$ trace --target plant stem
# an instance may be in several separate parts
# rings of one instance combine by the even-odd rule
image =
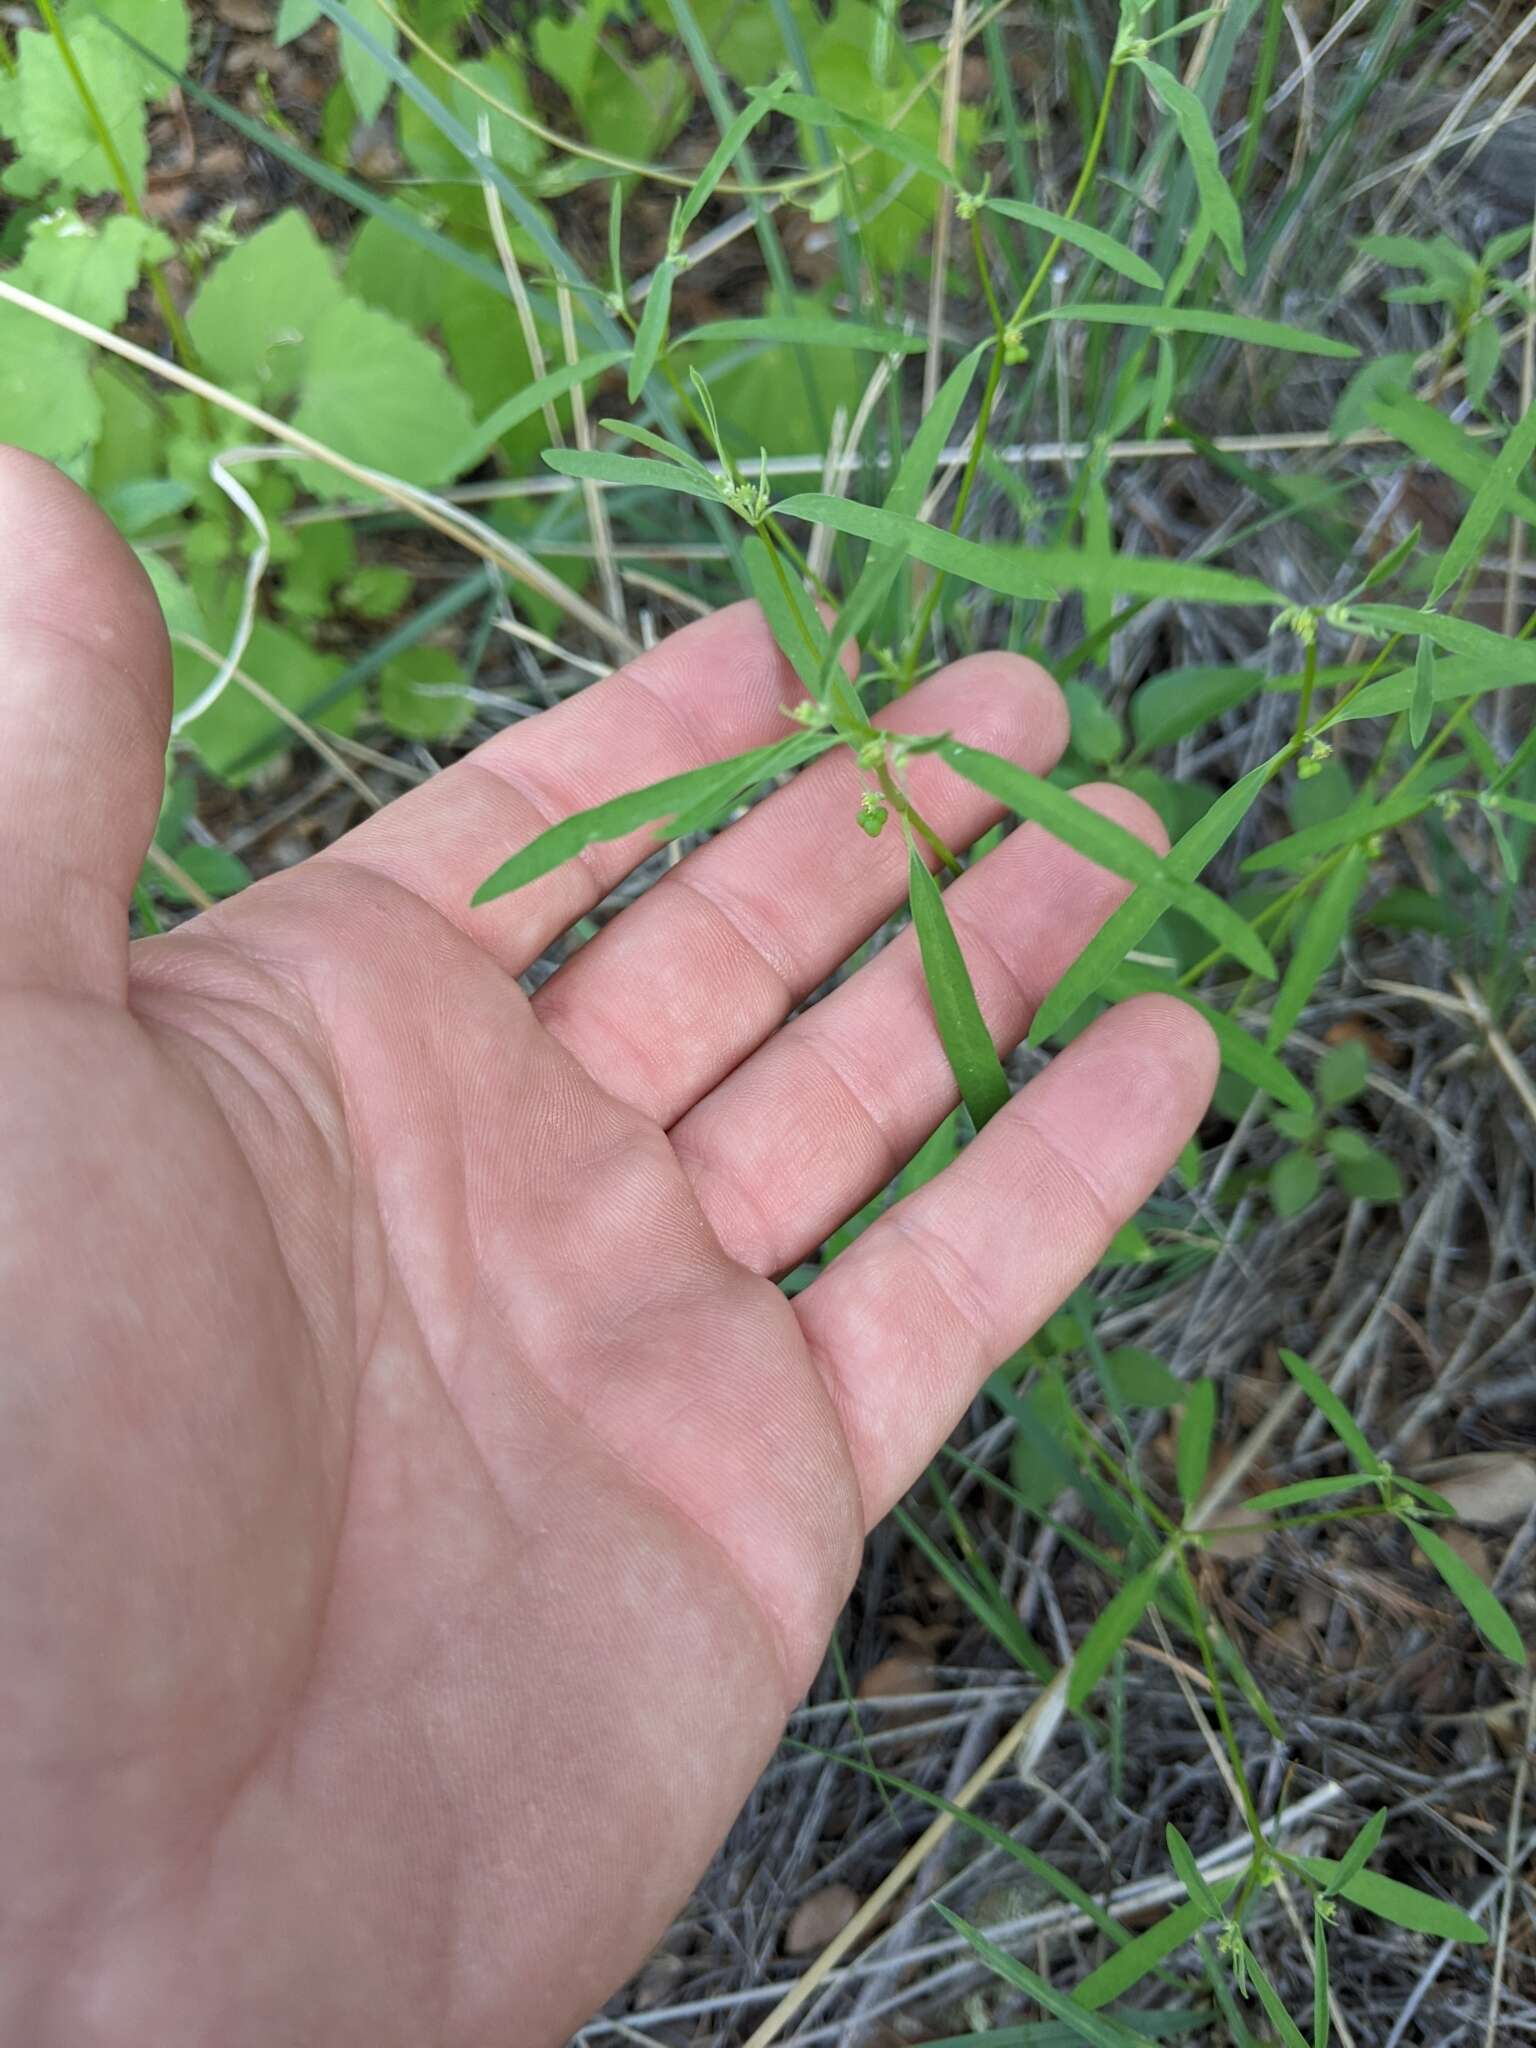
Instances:
[[[1009,322],[1003,322],[981,252],[979,225],[973,216],[972,226],[982,279],[997,331],[982,397],[949,529],[958,533],[969,504],[1004,367],[1009,329],[1018,327],[1038,294],[1064,242],[1059,235],[1051,239]],[[1104,141],[1118,66],[1110,65],[1096,119],[1076,185],[1064,211],[1064,218],[1074,218],[1089,189]],[[900,668],[906,687],[910,687],[918,652],[927,638],[944,584],[944,571],[938,570],[927,588],[920,613],[909,635]]]
[[[75,54],[53,0],[38,0],[39,11],[53,40],[111,172],[126,212],[140,224],[149,225],[126,165]],[[176,356],[182,367],[195,374],[199,368],[196,350],[158,262],[150,261],[146,266],[152,290]],[[212,438],[213,416],[206,400],[198,400],[205,431]]]

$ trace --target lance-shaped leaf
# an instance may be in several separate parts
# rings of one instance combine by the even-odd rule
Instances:
[[[1140,2048],[1143,2039],[1118,2021],[1086,2008],[1070,1993],[1059,1991],[1021,1962],[1005,1953],[967,1922],[940,1903],[933,1907],[963,1938],[996,1975],[1027,1993],[1040,2007],[1060,2020],[1076,2038],[1090,2044],[1090,2048]]]
[[[624,360],[624,351],[610,350],[587,355],[526,384],[478,424],[453,461],[455,475],[479,464],[494,447],[514,427],[578,385],[586,383]]]
[[[1003,215],[1040,230],[1077,248],[1115,272],[1146,288],[1161,291],[1165,281],[1151,265],[1112,236],[1080,221],[1024,201],[1003,197],[988,197],[984,202],[984,210]]]
[[[1067,320],[1150,329],[1159,333],[1193,333],[1233,340],[1271,349],[1349,359],[1360,353],[1354,346],[1283,323],[1246,316],[1176,306],[1069,302],[1032,316],[1024,325]]]
[[[1274,975],[1275,963],[1261,940],[1229,905],[1199,885],[1174,877],[1141,838],[1057,787],[1003,757],[947,740],[936,751],[965,777],[1111,872],[1155,889],[1204,926],[1257,974]]]
[[[1271,1051],[1285,1042],[1342,942],[1370,867],[1363,847],[1353,847],[1328,877],[1300,932],[1275,1000],[1265,1040]]]
[[[671,258],[666,258],[656,269],[643,304],[628,372],[627,393],[631,404],[636,401],[653,369],[667,334],[676,264]]]
[[[543,462],[557,473],[579,479],[590,478],[615,485],[644,486],[718,503],[723,502],[722,492],[712,480],[696,475],[676,464],[627,456],[607,450],[554,449],[544,451]]]
[[[1157,889],[1141,888],[1114,912],[1059,980],[1035,1016],[1029,1042],[1038,1046],[1058,1028],[1119,968],[1127,953],[1145,936],[1165,908],[1165,897]],[[1239,825],[1278,766],[1278,756],[1252,770],[1223,794],[1168,853],[1164,865],[1168,875],[1190,880],[1206,866]]]
[[[875,507],[821,493],[802,493],[786,499],[775,508],[780,516],[794,516],[893,548],[937,568],[1005,596],[1037,600],[1051,599],[1061,590],[1225,604],[1278,604],[1279,597],[1260,581],[1199,563],[1062,548],[1035,549],[969,540],[887,506]]]
[[[1519,1630],[1503,1604],[1456,1550],[1438,1532],[1416,1523],[1413,1534],[1416,1543],[1457,1598],[1481,1634],[1495,1650],[1524,1668],[1528,1656]]]
[[[1221,170],[1219,150],[1204,106],[1197,96],[1166,68],[1143,56],[1132,60],[1175,121],[1195,178],[1201,222],[1224,247],[1235,270],[1242,275],[1245,270],[1242,221],[1237,201]]]
[[[1157,1592],[1165,1566],[1160,1558],[1122,1585],[1102,1611],[1072,1659],[1068,1685],[1068,1703],[1074,1711],[1082,1706],[1103,1676],[1115,1654],[1146,1611]]]
[[[1508,509],[1536,451],[1536,403],[1531,404],[1507,438],[1479,487],[1442,561],[1430,593],[1430,604],[1437,603],[1478,560],[1496,524]]]
[[[499,867],[479,886],[471,900],[478,907],[540,878],[591,845],[621,839],[645,825],[669,818],[716,795],[723,802],[773,775],[787,771],[833,744],[830,734],[802,731],[780,741],[655,782],[572,815],[543,831]]]
[[[1416,1932],[1479,1945],[1489,1940],[1486,1930],[1459,1909],[1419,1889],[1370,1871],[1362,1871],[1339,1889],[1338,1895],[1383,1919]],[[1306,1873],[1330,1889],[1341,1864],[1333,1859],[1305,1856],[1298,1859]]]
[[[738,342],[756,342],[811,347],[852,349],[871,353],[908,355],[926,352],[925,337],[896,328],[813,316],[766,315],[724,319],[695,327],[676,337],[676,346]]]
[[[911,910],[926,983],[940,1037],[961,1095],[978,1131],[1009,1099],[1009,1085],[981,1012],[966,963],[941,893],[913,843],[909,842],[909,891]]]
[[[775,108],[786,87],[783,79],[756,91],[745,107],[739,110],[723,131],[715,148],[683,202],[673,232],[679,239],[698,216],[758,123]]]

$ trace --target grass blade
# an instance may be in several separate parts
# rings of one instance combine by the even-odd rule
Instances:
[[[1313,1935],[1314,1971],[1313,2048],[1328,2048],[1330,2032],[1328,1951],[1328,1924],[1320,1901],[1314,1901],[1314,1920]]]
[[[1489,1586],[1485,1585],[1464,1559],[1437,1532],[1417,1522],[1412,1529],[1415,1541],[1469,1615],[1479,1632],[1494,1649],[1523,1668],[1528,1662],[1524,1642],[1511,1616]]]
[[[1011,198],[989,197],[984,203],[984,210],[1001,214],[1038,229],[1079,249],[1113,271],[1146,288],[1161,291],[1165,281],[1152,266],[1111,235],[1077,220],[1030,203]]]
[[[934,1902],[934,1908],[998,1977],[1029,1994],[1039,2006],[1063,2022],[1078,2039],[1091,2044],[1091,2048],[1127,2048],[1144,2040],[1117,2021],[1086,2008],[1070,1994],[1058,1991],[1031,1969],[1002,1951],[970,1924],[942,1904]]]
[[[1009,1085],[983,1018],[964,957],[939,888],[913,843],[909,840],[909,898],[924,974],[939,1034],[962,1098],[978,1130],[1009,1100]]]

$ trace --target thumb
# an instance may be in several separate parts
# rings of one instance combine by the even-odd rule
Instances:
[[[0,890],[0,987],[43,987],[122,1000],[126,983],[128,903],[158,816],[170,706],[169,652],[165,627],[151,586],[128,546],[101,511],[52,465],[12,448],[0,447],[0,846],[4,852],[4,883]]]

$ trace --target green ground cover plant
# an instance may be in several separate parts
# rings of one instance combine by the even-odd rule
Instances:
[[[960,1105],[896,1183],[902,1192],[940,1169],[1011,1093],[945,898],[961,862],[910,798],[907,764],[924,753],[1131,885],[1126,899],[1043,999],[1028,1044],[1064,1045],[1113,999],[1158,989],[1202,1011],[1222,1048],[1221,1117],[1261,1139],[1234,1171],[1199,1142],[1105,1262],[1123,1303],[1197,1282],[1262,1214],[1290,1225],[1336,1197],[1358,1215],[1415,1194],[1377,1129],[1378,1062],[1361,1036],[1323,1044],[1306,1024],[1356,948],[1383,929],[1440,939],[1517,1117],[1531,1115],[1529,857],[1536,816],[1536,622],[1522,568],[1536,514],[1532,221],[1471,235],[1351,214],[1341,158],[1370,93],[1396,91],[1463,8],[1375,0],[1352,29],[1353,68],[1293,148],[1278,87],[1287,10],[1272,0],[944,8],[886,0],[589,0],[505,18],[455,0],[281,0],[239,93],[209,84],[221,17],[168,0],[43,0],[0,48],[0,429],[85,482],[142,555],[172,629],[177,713],[161,826],[136,899],[145,931],[247,884],[253,869],[206,821],[318,761],[361,803],[380,760],[408,778],[485,729],[491,641],[503,629],[572,688],[636,646],[635,607],[755,597],[808,694],[775,742],[562,819],[484,878],[484,905],[609,838],[693,841],[821,753],[849,749],[865,783],[848,831],[902,836],[923,970]],[[1217,1379],[1106,1335],[1103,1298],[1089,1287],[993,1378],[985,1398],[1009,1445],[1000,1470],[953,1447],[900,1524],[915,1551],[1037,1690],[994,1765],[1039,1758],[1066,1723],[1123,1764],[1128,1646],[1152,1633],[1198,1682],[1198,1712],[1245,1843],[1215,1865],[1167,1823],[1168,1911],[1133,1930],[1071,1876],[971,1810],[985,1784],[942,1800],[854,1743],[837,1761],[1014,1863],[1096,1931],[1097,1962],[1047,1975],[942,1902],[936,1907],[1007,1998],[964,2041],[1348,2040],[1329,1968],[1341,1906],[1435,1941],[1486,1944],[1490,1917],[1384,1872],[1386,1809],[1337,1829],[1326,1856],[1255,1771],[1248,1729],[1291,1740],[1209,1587],[1230,1507],[1287,1543],[1362,1521],[1445,1583],[1476,1656],[1528,1687],[1514,1605],[1448,1540],[1455,1504],[1397,1466],[1296,1342],[1275,1408],[1319,1445],[1254,1494]],[[910,739],[872,722],[945,658],[990,642],[1039,658],[1067,688],[1072,748],[1048,778],[946,735]],[[1100,1590],[1099,1611],[1061,1652],[1028,1630],[956,1499],[960,1488],[1074,1551]],[[183,218],[159,203],[174,123],[266,166],[270,203],[249,209],[237,189]],[[1205,531],[1126,515],[1118,479],[1173,450],[1223,486],[1231,515]],[[1105,778],[1145,796],[1168,828],[1164,855],[1075,796]],[[1414,348],[1373,349],[1349,310],[1362,290],[1418,321]],[[1304,2011],[1277,1983],[1275,1942],[1299,1945],[1315,1995]],[[1046,155],[1052,95],[1072,108],[1070,162]],[[812,1995],[803,1983],[750,2039],[763,2048]],[[1056,52],[1023,97],[1019,47]],[[832,1258],[890,1192],[823,1248]]]

